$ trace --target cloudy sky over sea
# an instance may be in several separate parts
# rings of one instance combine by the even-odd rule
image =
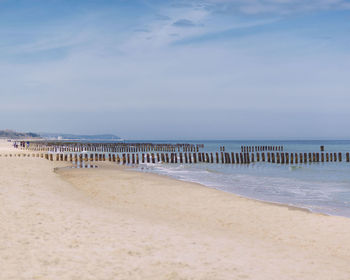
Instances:
[[[350,132],[347,128],[350,115],[350,0],[272,0],[120,1],[0,0],[0,129],[11,128],[16,130],[76,133],[114,133],[125,138],[164,139],[241,139],[350,138]]]

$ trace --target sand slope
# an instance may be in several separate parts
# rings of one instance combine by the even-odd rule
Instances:
[[[0,158],[0,279],[209,279],[350,279],[350,219],[313,214],[291,208],[257,202],[193,184],[181,182],[158,176],[119,169],[108,163],[103,168],[91,170],[61,170],[53,172],[54,167],[66,165],[62,163],[53,163],[37,158]]]

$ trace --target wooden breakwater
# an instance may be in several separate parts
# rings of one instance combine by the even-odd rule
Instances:
[[[254,145],[256,146],[241,146],[241,152],[250,152],[267,151],[283,151],[284,149],[284,147],[283,146],[267,145],[262,145],[264,146],[258,145],[259,146]]]
[[[35,141],[29,142],[21,141],[19,147],[21,149],[25,149],[35,151],[67,152],[99,152],[120,153],[124,152],[128,153],[147,152],[155,151],[168,152],[199,152],[200,149],[204,148],[204,144],[188,144],[184,143],[178,144],[170,144],[134,143],[87,143],[69,142],[47,141]]]
[[[292,164],[305,163],[328,162],[350,162],[350,157],[349,153],[345,153],[345,158],[343,153],[290,153],[286,152],[248,153],[227,152],[205,153],[196,152],[190,153],[179,153],[175,152],[171,153],[155,153],[151,152],[147,153],[122,153],[118,154],[112,153],[83,153],[79,152],[73,153],[50,153],[13,153],[0,155],[0,157],[32,157],[43,158],[52,161],[88,162],[107,161],[125,164],[156,163],[191,164],[203,163],[222,164],[248,164],[256,162],[263,162],[281,164]]]
[[[80,166],[93,166],[92,162],[105,161],[114,162],[118,164],[137,164],[152,163],[181,164],[196,164],[200,163],[223,164],[248,164],[262,162],[276,164],[295,164],[312,163],[335,162],[350,162],[350,157],[349,152],[344,153],[340,152],[324,152],[324,146],[321,152],[284,152],[284,147],[276,145],[268,146],[241,146],[241,151],[236,151],[228,152],[224,146],[219,146],[216,152],[204,151],[204,144],[174,144],[130,143],[78,143],[74,142],[70,143],[64,142],[33,141],[25,144],[18,145],[19,149],[30,151],[32,154],[11,154],[3,156],[12,156],[23,157],[27,156],[43,158],[52,161],[65,161],[73,163]]]

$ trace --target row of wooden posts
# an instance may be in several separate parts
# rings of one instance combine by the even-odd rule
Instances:
[[[241,146],[241,152],[250,152],[267,151],[284,151],[284,147],[282,146]]]
[[[26,149],[34,151],[68,152],[91,152],[124,153],[155,152],[199,152],[204,146],[204,144],[188,144],[184,143],[180,144],[163,144],[141,143],[82,143],[70,142],[72,143],[64,142],[41,141],[23,142],[23,140],[20,144],[21,149]],[[247,152],[272,151],[284,151],[284,146],[241,146],[241,152],[243,153]],[[225,152],[225,146],[220,146],[220,152]]]
[[[200,148],[204,148],[204,144],[162,144],[140,143],[78,143],[74,142],[70,143],[64,142],[43,142],[39,141],[25,142],[22,141],[20,144],[20,148],[35,151],[67,152],[96,152],[119,153],[127,153],[150,152],[154,151],[165,152],[199,152]]]
[[[121,154],[109,153],[48,153],[14,154],[4,155],[2,156],[27,157],[37,157],[44,158],[51,161],[89,162],[96,161],[110,161],[125,164],[156,163],[160,162],[165,163],[184,163],[189,164],[201,162],[223,164],[248,164],[254,162],[265,162],[281,164],[292,164],[312,162],[342,162],[343,158],[343,153],[337,153],[287,153],[282,152],[244,153],[225,152],[217,153],[178,153],[174,153],[144,153],[140,154],[136,153],[125,153]],[[346,153],[346,162],[350,162],[350,157],[349,153]]]

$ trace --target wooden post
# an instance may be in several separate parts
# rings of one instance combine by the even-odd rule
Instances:
[[[262,157],[262,161],[265,162],[265,155],[264,151],[261,155]]]
[[[261,161],[260,160],[260,153],[258,151],[256,154],[257,162]]]
[[[267,161],[270,162],[271,162],[271,156],[270,152],[267,152]]]
[[[284,164],[285,163],[285,159],[283,151],[281,154],[281,163]]]
[[[273,153],[275,152],[271,153],[271,162],[274,163],[275,163],[275,153]]]
[[[350,162],[350,154],[348,151],[346,154],[346,162]]]
[[[229,153],[225,153],[225,162],[226,164],[230,164],[231,163]]]
[[[321,153],[321,162],[324,162],[324,153]]]
[[[342,153],[340,152],[339,151],[338,156],[339,162],[342,162]]]
[[[276,154],[277,160],[277,164],[281,163],[280,162],[280,154],[278,151]]]
[[[237,164],[241,162],[240,161],[239,153],[237,153],[235,154],[236,160],[236,162]]]
[[[130,158],[130,153],[127,153],[127,164],[130,164],[131,163]]]
[[[329,162],[329,155],[330,154],[326,153],[326,162]]]
[[[216,153],[216,162],[218,165],[219,161],[219,155],[217,151]]]
[[[193,153],[193,163],[196,164],[197,162],[197,158],[196,153]]]

